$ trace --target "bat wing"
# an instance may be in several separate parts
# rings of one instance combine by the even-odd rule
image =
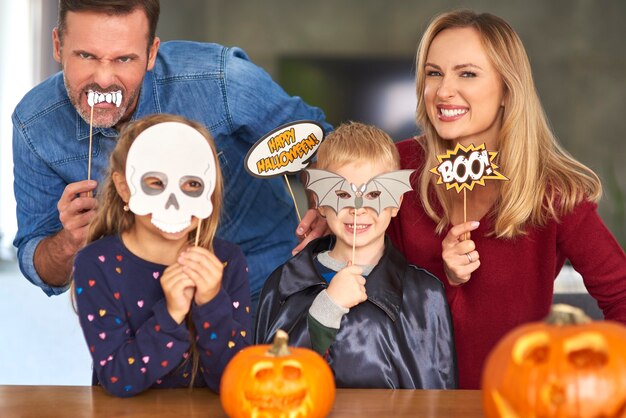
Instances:
[[[327,206],[333,209],[337,213],[346,206],[352,206],[354,199],[342,199],[334,192],[341,190],[346,192],[353,196],[354,192],[351,190],[349,182],[343,177],[329,171],[316,169],[306,169],[307,176],[307,180],[305,188],[315,194],[317,201],[317,206]]]
[[[410,183],[410,177],[414,170],[398,170],[392,172],[384,173],[371,179],[367,184],[363,200],[363,206],[373,208],[378,214],[387,207],[400,207],[401,197],[404,193],[413,189]],[[365,196],[373,191],[380,191],[379,197],[375,199],[368,199]]]

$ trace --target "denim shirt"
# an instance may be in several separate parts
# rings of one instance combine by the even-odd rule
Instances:
[[[332,129],[324,120],[323,111],[305,104],[300,98],[287,95],[264,70],[253,64],[242,50],[213,44],[178,41],[161,43],[153,70],[146,73],[133,120],[155,113],[169,113],[181,115],[204,124],[214,137],[224,180],[224,198],[218,237],[240,245],[248,263],[252,295],[256,296],[272,270],[289,258],[297,240],[294,233],[297,223],[297,215],[283,178],[260,179],[250,176],[245,169],[243,160],[252,144],[279,125],[296,120],[315,120],[322,123],[326,132]],[[43,282],[35,270],[33,258],[36,247],[42,239],[55,233],[61,229],[57,204],[67,184],[88,178],[89,126],[78,114],[68,98],[61,73],[57,73],[28,92],[12,114],[13,127],[14,189],[17,205],[18,232],[15,238],[20,268],[25,277],[49,295],[63,293],[68,287],[52,287]],[[118,133],[114,128],[94,128],[92,142],[92,177],[100,182],[105,178],[109,154],[115,146]]]

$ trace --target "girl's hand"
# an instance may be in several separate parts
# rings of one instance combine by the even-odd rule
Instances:
[[[199,247],[190,247],[181,253],[178,259],[178,263],[182,266],[182,271],[194,282],[196,289],[194,300],[197,305],[202,305],[212,300],[218,293],[221,287],[224,265],[215,255],[205,248]]]
[[[450,230],[442,242],[442,256],[444,263],[444,270],[448,280],[451,285],[456,286],[466,283],[471,277],[471,273],[480,267],[479,254],[475,249],[475,243],[470,238],[470,232],[478,228],[480,222],[472,221],[453,226]]]
[[[185,272],[180,264],[176,263],[166,268],[160,281],[166,300],[167,309],[171,317],[179,324],[183,321],[190,309],[196,286],[193,280],[191,280]]]
[[[366,280],[362,275],[362,268],[358,266],[349,264],[348,266],[339,271],[331,280],[327,289],[327,293],[334,303],[345,308],[350,308],[359,304],[367,300],[367,296],[365,286]]]

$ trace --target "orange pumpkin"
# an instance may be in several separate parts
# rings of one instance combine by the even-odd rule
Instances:
[[[483,406],[487,418],[504,417],[510,418],[525,417],[626,417],[626,327],[610,321],[592,321],[580,310],[567,305],[554,305],[546,321],[527,324],[516,328],[502,338],[489,355],[482,375]]]
[[[333,374],[325,360],[312,350],[287,346],[288,338],[284,331],[278,329],[273,345],[258,345],[245,348],[235,355],[224,370],[220,386],[220,395],[222,406],[227,415],[232,418],[263,417],[272,418],[311,417],[325,417],[331,410],[335,395],[335,386]]]

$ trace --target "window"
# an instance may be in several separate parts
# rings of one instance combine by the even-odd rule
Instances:
[[[59,69],[52,59],[52,50],[51,31],[56,22],[57,4],[48,0],[0,0],[0,82],[0,259],[14,259],[14,251],[12,243],[17,227],[15,212],[15,202],[13,194],[12,133],[11,115],[15,106],[26,92],[44,78]]]

